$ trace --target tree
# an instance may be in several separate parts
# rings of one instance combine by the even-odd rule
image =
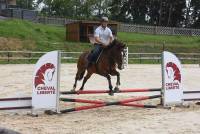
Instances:
[[[39,0],[37,4],[38,6],[40,3],[44,3],[45,5],[42,10],[42,13],[50,16],[55,15],[55,16],[64,17],[68,17],[78,19],[92,19],[93,17],[99,15],[95,13],[98,9],[101,15],[104,11],[105,7],[105,2],[103,5],[98,1],[100,0]],[[104,7],[102,10],[102,6]],[[100,7],[99,5],[100,3]]]
[[[122,21],[136,23],[142,24],[146,23],[146,19],[145,18],[148,10],[147,5],[149,2],[150,1],[142,0],[112,0],[110,7],[110,12],[111,18],[115,19],[119,21]]]
[[[185,14],[184,10],[186,9],[186,1],[184,0],[172,0],[174,1],[170,3],[173,3],[169,6],[171,6],[171,15],[168,21],[168,26],[175,27],[182,27],[185,19]]]
[[[193,10],[191,15],[192,17],[192,27],[196,28],[200,28],[200,0],[191,0],[191,6]]]
[[[151,22],[154,21],[154,24],[162,26],[169,26],[171,27],[182,26],[185,19],[185,13],[184,11],[186,7],[186,1],[184,0],[153,0],[153,2],[149,4],[151,4],[152,5],[150,9],[150,18],[154,19],[149,22],[153,23]]]
[[[34,9],[34,0],[17,0],[16,3],[17,1],[17,6],[24,9]]]
[[[194,27],[199,26],[200,20],[200,0],[188,0],[192,3],[188,6],[186,0],[38,0],[37,4],[44,3],[45,5],[42,10],[42,13],[51,16],[67,17],[77,19],[92,19],[103,16],[107,16],[111,19],[117,21],[129,23],[143,24],[165,26],[175,27],[190,26],[192,22]],[[189,16],[192,15],[192,17]]]
[[[39,0],[37,3],[38,6],[40,3],[44,3],[45,6],[42,8],[41,12],[46,15],[51,16],[60,16],[58,17],[70,16],[75,17],[75,1],[71,0]]]
[[[131,20],[127,17],[126,12],[127,11],[126,8],[127,4],[125,0],[112,0],[110,3],[109,7],[110,7],[109,9],[110,15],[109,17],[113,20],[124,22],[128,22]]]
[[[150,25],[159,25],[159,21],[160,15],[161,12],[159,11],[161,10],[160,7],[161,3],[160,5],[161,1],[159,0],[150,0],[148,4],[148,8],[147,6],[148,10],[147,15],[147,23]]]

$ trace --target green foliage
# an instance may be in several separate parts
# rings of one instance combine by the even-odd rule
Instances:
[[[158,35],[141,34],[133,33],[129,33],[119,32],[118,35],[119,39],[126,43],[128,45],[130,52],[162,52],[163,50],[163,44],[165,45],[165,49],[170,51],[178,53],[179,52],[193,53],[194,52],[199,53],[200,51],[200,37],[182,36],[176,36]]]
[[[17,6],[23,9],[34,9],[34,0],[17,0],[16,3],[17,1]]]
[[[97,16],[101,16],[102,14],[106,14],[107,11],[108,13],[107,6],[107,0],[84,0],[86,1],[80,0],[53,0],[55,1],[49,0],[40,0],[36,3],[39,5],[40,3],[44,3],[45,5],[42,10],[42,14],[44,14],[48,16],[55,16],[66,17],[76,19],[93,19]],[[96,12],[93,11],[96,10]]]
[[[7,20],[5,21],[0,21],[0,37],[13,38],[17,38],[23,41],[23,46],[22,50],[43,51],[59,50],[68,51],[84,51],[89,50],[93,47],[89,43],[69,42],[65,41],[65,27],[59,27],[40,24],[36,24],[31,22],[19,20]],[[132,33],[118,32],[118,39],[122,41],[129,46],[130,52],[161,52],[163,48],[163,43],[165,43],[165,49],[175,52],[200,52],[200,37],[182,36],[153,35],[143,34]],[[29,43],[33,43],[34,47],[29,47]],[[1,51],[4,49],[0,47]],[[15,50],[14,48],[11,50]]]
[[[142,44],[142,43],[155,44],[163,44],[163,43],[167,44],[184,45],[190,46],[192,45],[199,44],[200,42],[200,37],[196,36],[176,36],[160,35],[153,35],[145,34],[131,33],[119,32],[118,34],[119,38],[125,42],[129,43],[133,43],[133,44],[137,43]]]
[[[94,19],[98,18],[102,16],[109,16],[113,20],[122,22],[139,24],[175,27],[191,27],[200,28],[200,0],[38,0],[36,5],[40,5],[42,3],[46,5],[43,8],[41,13],[47,16],[56,16],[69,18],[76,19]],[[26,4],[25,0],[17,0],[20,1],[22,6]],[[33,0],[28,0],[31,1]]]
[[[7,37],[14,37],[22,39],[29,39],[37,41],[53,41],[51,40],[58,41],[63,41],[64,39],[64,31],[63,27],[55,27],[46,25],[31,23],[33,22],[11,19],[13,20],[0,21],[0,36]]]
[[[191,0],[191,4],[190,5],[192,9],[190,9],[190,12],[193,8],[192,16],[191,14],[192,20],[194,20],[194,24],[193,22],[192,26],[196,28],[200,28],[200,0]],[[191,25],[191,23],[189,24]]]
[[[26,45],[25,43],[32,41],[33,45],[37,45],[34,48],[37,50],[45,50],[44,46],[45,47],[48,47],[48,44],[56,42],[64,42],[65,35],[64,32],[65,31],[63,27],[47,26],[49,25],[36,24],[28,21],[16,20],[8,20],[4,21],[0,21],[0,36],[3,37],[13,38],[17,38],[22,40],[24,44],[23,48],[27,48],[28,44]],[[56,49],[56,46],[52,45],[53,47],[50,49]],[[47,49],[48,51],[48,48]]]
[[[185,0],[112,0],[111,4],[110,5],[110,17],[113,19],[120,21],[133,23],[142,24],[158,25],[175,27],[173,26],[180,26],[182,23],[184,19],[184,9],[186,8],[186,4]]]

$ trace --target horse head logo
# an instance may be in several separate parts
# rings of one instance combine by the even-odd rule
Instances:
[[[170,62],[166,64],[166,70],[168,78],[172,81],[176,81],[175,80],[179,81],[180,84],[181,82],[181,76],[180,71],[176,64],[172,62]]]
[[[34,80],[35,88],[39,85],[47,85],[51,83],[53,79],[55,71],[55,67],[54,65],[50,63],[45,63],[47,64],[42,65],[38,71],[37,72]]]

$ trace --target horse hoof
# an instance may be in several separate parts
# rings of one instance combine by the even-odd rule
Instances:
[[[110,91],[109,94],[110,96],[114,96],[114,92],[112,91]]]
[[[115,87],[114,90],[114,92],[119,92],[119,88],[117,87]]]
[[[82,91],[83,89],[84,88],[80,88],[79,91]]]
[[[75,89],[74,88],[69,91],[74,92],[75,92]]]

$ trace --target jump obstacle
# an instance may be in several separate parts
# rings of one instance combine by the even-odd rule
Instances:
[[[179,76],[182,80],[181,70],[180,66],[176,57],[172,54],[168,52],[163,52],[162,57],[162,80],[163,78],[162,88],[146,89],[122,89],[115,93],[120,93],[143,92],[159,92],[159,95],[137,97],[125,99],[118,101],[110,102],[95,100],[76,99],[66,98],[60,98],[60,95],[66,95],[77,94],[75,95],[84,94],[101,94],[108,93],[108,90],[93,90],[73,91],[75,92],[67,91],[61,91],[61,93],[59,89],[60,83],[60,51],[54,51],[46,54],[39,59],[36,65],[34,74],[33,87],[33,92],[32,97],[10,98],[0,99],[0,110],[28,109],[32,109],[34,111],[39,109],[52,110],[58,113],[64,113],[84,110],[102,107],[114,105],[127,106],[131,107],[152,108],[156,108],[158,105],[149,105],[133,103],[143,100],[158,98],[162,101],[164,106],[175,104],[180,104],[184,101],[193,101],[200,100],[200,91],[185,91],[183,92],[181,84],[176,81],[182,82],[177,77],[175,82],[167,80],[167,69],[165,66],[171,67],[175,71],[179,70],[180,76]],[[91,104],[91,105],[72,108],[60,110],[59,101],[70,102],[87,103]],[[172,90],[165,89],[167,88],[171,88],[174,87],[176,88]],[[170,68],[168,71],[170,72]]]
[[[25,109],[31,109],[32,107],[31,103],[32,97],[22,97],[18,98],[1,98],[0,101],[0,110],[10,110]]]
[[[72,102],[85,103],[93,104],[94,105],[75,107],[77,108],[66,109],[59,111],[62,113],[64,113],[78,111],[90,109],[102,107],[114,105],[127,106],[132,107],[149,108],[157,108],[157,105],[153,105],[137,104],[131,103],[130,105],[130,102],[135,102],[139,101],[152,99],[159,98],[161,99],[161,90],[162,92],[161,88],[157,88],[153,89],[123,89],[113,93],[125,93],[142,92],[159,92],[160,94],[160,95],[147,96],[137,97],[121,100],[122,101],[109,102],[93,100],[78,99],[60,98],[60,101],[68,102]],[[63,95],[77,94],[75,95],[86,94],[100,94],[109,93],[109,90],[85,90],[81,91],[75,91],[73,92],[69,91],[65,91],[59,93]],[[200,96],[200,91],[184,91],[185,96],[186,98],[182,100],[185,101],[195,101],[200,100],[200,98],[189,98],[185,95],[190,94],[194,94],[192,95],[199,93],[198,96]]]
[[[130,98],[121,100],[121,101],[108,102],[102,101],[92,100],[78,99],[60,98],[60,101],[68,102],[72,102],[85,103],[94,104],[92,105],[86,106],[82,106],[74,108],[62,110],[59,112],[64,113],[65,113],[69,112],[85,110],[90,109],[102,107],[114,105],[126,106],[133,107],[150,108],[157,108],[157,105],[151,105],[137,104],[131,103],[130,105],[130,102],[133,102],[145,100],[157,98],[161,98],[161,95],[154,95],[152,96],[145,96]],[[109,93],[109,90],[82,90],[84,91],[78,91],[71,92],[69,91],[61,92],[59,93],[63,95],[76,94],[76,95],[83,94],[100,94]],[[152,92],[161,91],[161,89],[122,89],[124,90],[120,90],[117,92],[113,92],[116,93],[123,93],[140,92]]]

